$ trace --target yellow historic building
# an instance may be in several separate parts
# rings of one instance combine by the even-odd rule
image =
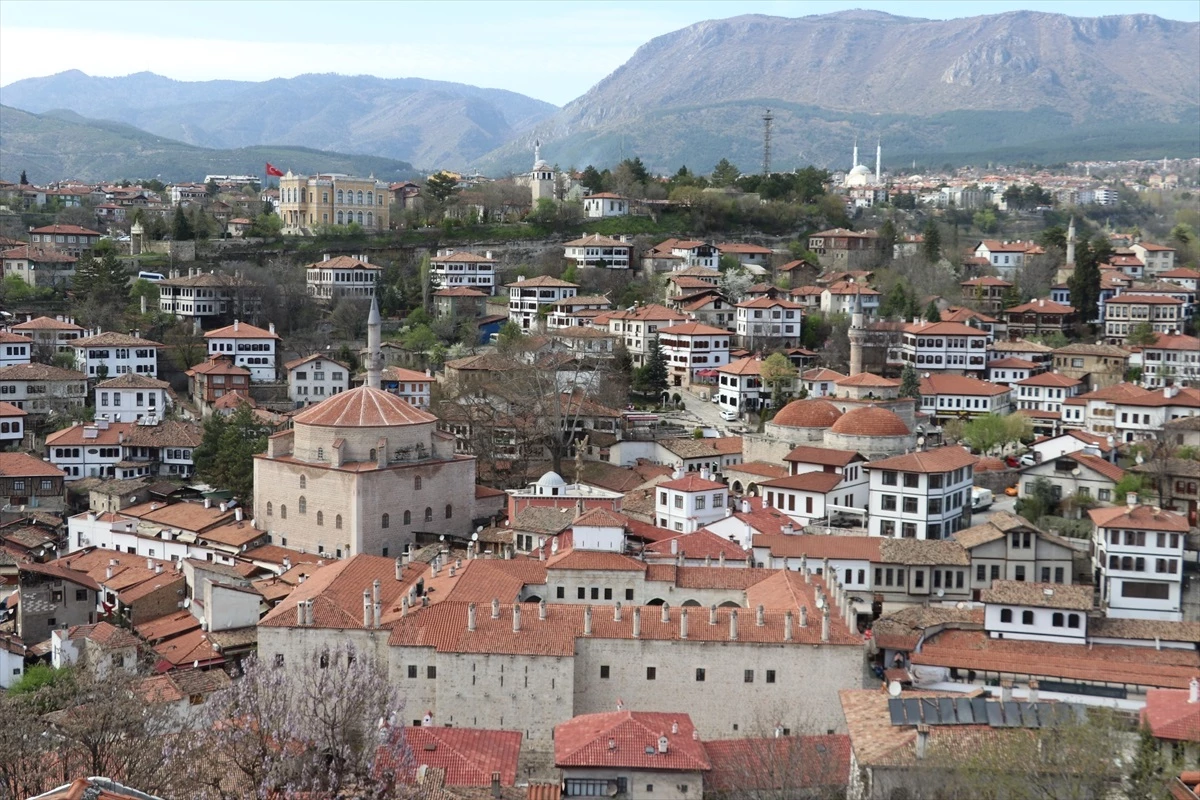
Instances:
[[[362,178],[342,174],[330,173],[307,176],[293,174],[290,170],[280,179],[278,213],[283,223],[283,233],[294,235],[310,235],[321,226],[358,224],[368,231],[383,231],[389,228],[389,201],[387,184],[372,177]]]

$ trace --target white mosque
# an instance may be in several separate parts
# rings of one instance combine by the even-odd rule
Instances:
[[[850,188],[882,185],[881,168],[881,142],[877,141],[876,158],[874,176],[868,167],[859,163],[858,146],[856,138],[853,150],[853,162],[852,167],[846,175],[844,181],[844,187]]]

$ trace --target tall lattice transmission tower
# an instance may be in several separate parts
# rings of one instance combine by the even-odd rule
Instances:
[[[771,146],[771,128],[773,117],[771,110],[767,109],[762,118],[764,125],[763,154],[762,173],[765,176],[770,174]]]

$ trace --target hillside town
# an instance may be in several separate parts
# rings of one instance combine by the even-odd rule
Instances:
[[[635,157],[610,170],[559,168],[535,150],[528,173],[494,178],[441,171],[400,183],[266,165],[266,175],[208,175],[200,182],[0,182],[0,479],[6,489],[0,527],[0,797],[197,797],[668,798],[1195,798],[1200,785],[1200,214],[1200,158],[900,173],[860,162],[857,142],[842,169],[744,175],[726,159],[705,174],[650,175]],[[292,699],[322,710],[301,720]]]

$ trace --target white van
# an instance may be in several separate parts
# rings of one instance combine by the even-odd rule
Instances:
[[[151,282],[159,282],[165,280],[165,276],[161,273],[145,271],[138,271],[137,279],[150,281]]]
[[[986,488],[978,487],[972,487],[972,503],[971,507],[973,511],[977,511],[985,509],[989,507],[993,504],[994,497],[992,492]]]

